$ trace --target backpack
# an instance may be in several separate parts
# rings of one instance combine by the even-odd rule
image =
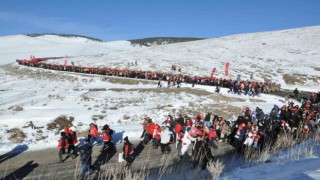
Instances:
[[[114,130],[110,129],[109,134],[111,137],[114,133]]]

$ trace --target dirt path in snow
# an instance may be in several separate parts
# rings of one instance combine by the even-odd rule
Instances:
[[[51,148],[38,151],[34,151],[26,152],[1,160],[0,169],[0,179],[74,179],[75,173],[79,174],[80,163],[80,159],[79,157],[75,159],[69,158],[62,163],[58,163],[58,148]],[[150,143],[144,147],[138,142],[135,142],[135,149],[136,157],[132,165],[132,171],[139,171],[145,168],[151,169],[158,168],[162,164],[164,157],[166,160],[166,165],[170,166],[176,163],[180,160],[175,147],[171,145],[172,152],[168,155],[163,155],[160,151],[160,147],[157,149],[153,149]],[[117,146],[117,152],[101,153],[99,151],[101,146],[94,146],[92,163],[101,168],[101,169],[119,166],[118,157],[119,152],[122,152],[122,144]],[[230,151],[234,150],[229,144],[221,144],[220,149],[212,151],[215,156],[224,156],[222,155],[230,156]],[[189,146],[189,151],[191,154],[191,146]]]

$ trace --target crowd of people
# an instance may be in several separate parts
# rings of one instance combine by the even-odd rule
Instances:
[[[16,60],[21,65],[36,67],[61,71],[67,71],[81,73],[95,74],[121,77],[142,79],[151,80],[158,80],[158,87],[163,87],[162,81],[167,81],[169,87],[175,86],[180,87],[181,83],[192,84],[193,88],[196,85],[201,85],[216,86],[218,91],[222,87],[229,88],[231,93],[236,93],[240,94],[242,91],[244,94],[255,95],[262,93],[266,93],[276,91],[280,91],[280,85],[275,84],[270,81],[263,82],[259,82],[246,80],[236,80],[225,78],[221,78],[205,76],[201,76],[185,75],[181,74],[181,66],[172,65],[172,71],[178,71],[178,73],[170,72],[156,72],[137,70],[122,69],[102,67],[99,68],[75,66],[73,62],[72,65],[63,65],[46,63],[45,61],[50,59],[48,58],[40,58],[40,61],[34,60]],[[132,67],[133,63],[129,63]],[[137,63],[133,64],[137,66]]]
[[[231,128],[230,142],[238,151],[242,151],[246,148],[256,150],[260,148],[263,148],[265,143],[271,143],[268,145],[273,145],[277,138],[284,133],[289,134],[301,140],[308,138],[313,133],[320,129],[320,91],[318,94],[310,93],[310,96],[306,100],[302,99],[302,106],[296,105],[292,102],[289,103],[280,107],[274,105],[270,112],[266,113],[260,108],[257,106],[255,110],[251,110],[248,106],[243,106],[243,114],[238,117]]]
[[[271,92],[280,91],[280,85],[278,85],[274,83],[261,83],[263,82],[258,83],[254,81],[248,81],[250,80],[244,81],[240,81],[234,80],[236,81],[229,82],[229,89],[228,93],[249,95],[250,96],[258,96],[262,93],[267,93]],[[220,90],[216,90],[217,92]]]
[[[239,153],[243,153],[245,149],[252,151],[262,150],[267,142],[273,144],[283,133],[292,135],[298,137],[302,140],[306,139],[312,134],[318,131],[320,126],[320,92],[318,93],[311,93],[308,99],[304,100],[300,106],[291,102],[280,107],[274,105],[270,112],[265,113],[261,108],[250,109],[249,106],[243,106],[242,113],[238,116],[236,120],[227,120],[222,117],[209,112],[206,115],[198,114],[194,117],[180,114],[176,117],[168,115],[163,122],[155,122],[148,117],[144,118],[142,125],[143,131],[141,136],[143,145],[145,146],[150,143],[154,151],[160,147],[160,152],[165,155],[171,153],[173,147],[169,144],[173,144],[181,159],[192,158],[192,166],[195,167],[199,166],[205,169],[208,163],[213,160],[212,150],[217,149],[221,143],[230,143]],[[82,174],[91,173],[95,172],[91,165],[91,161],[92,147],[96,144],[102,144],[100,152],[107,151],[110,149],[115,149],[112,138],[113,130],[107,125],[103,126],[101,134],[98,133],[98,127],[94,124],[90,124],[90,129],[87,137],[84,141],[84,150],[81,154]],[[67,149],[67,154],[76,158],[77,154],[75,147],[77,140],[74,128],[66,128],[62,133],[59,142],[59,159],[62,160],[62,155]],[[128,137],[124,137],[123,158],[127,163],[128,168],[133,163],[135,149],[134,145],[130,142]],[[192,145],[191,150],[188,146]],[[102,138],[102,142],[98,141]]]
[[[79,154],[81,158],[81,179],[85,179],[87,173],[90,174],[98,173],[98,169],[92,165],[92,149],[94,145],[101,145],[100,153],[111,150],[116,150],[116,146],[114,145],[112,136],[113,134],[113,130],[109,128],[108,124],[104,125],[101,130],[103,132],[99,133],[97,124],[91,123],[89,126],[90,128],[88,132],[88,136],[83,139],[83,144],[79,146],[77,137],[75,127],[68,128],[68,127],[64,128],[60,133],[60,138],[58,142],[59,154],[59,162],[63,162],[66,159],[71,156],[74,160]],[[127,137],[123,141],[128,142]],[[63,155],[67,155],[63,161]],[[124,156],[131,153],[124,153]],[[124,146],[126,148],[126,142]],[[128,152],[125,149],[124,152]],[[129,159],[125,157],[124,158],[128,159],[129,164]],[[75,146],[77,143],[78,147]]]

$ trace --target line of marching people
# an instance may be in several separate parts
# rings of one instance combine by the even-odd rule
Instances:
[[[163,73],[138,70],[124,69],[119,69],[107,67],[86,67],[71,65],[66,66],[57,64],[51,64],[44,61],[22,60],[16,60],[21,65],[35,67],[54,70],[63,71],[67,71],[81,73],[95,74],[120,77],[133,78],[143,79],[150,80],[158,80],[158,87],[162,87],[162,81],[168,81],[168,87],[177,85],[179,88],[182,83],[192,84],[193,88],[196,85],[204,85],[229,88],[231,93],[238,93],[242,91],[252,95],[256,95],[260,93],[266,93],[274,91],[280,91],[280,85],[274,84],[276,83],[266,82],[247,81],[243,80],[239,81],[234,79],[222,78],[203,76],[197,76],[191,75],[181,74],[181,67],[178,67],[178,73],[164,72]],[[171,70],[176,70],[177,66],[173,65]],[[48,58],[43,58],[49,60]]]

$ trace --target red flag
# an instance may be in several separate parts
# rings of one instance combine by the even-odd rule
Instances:
[[[67,59],[65,57],[64,59],[64,69],[66,69],[67,63]]]
[[[216,70],[216,68],[214,67],[211,73],[210,79],[213,79],[213,75],[215,74]]]
[[[225,65],[225,76],[228,76],[229,68],[230,63],[228,61]]]

